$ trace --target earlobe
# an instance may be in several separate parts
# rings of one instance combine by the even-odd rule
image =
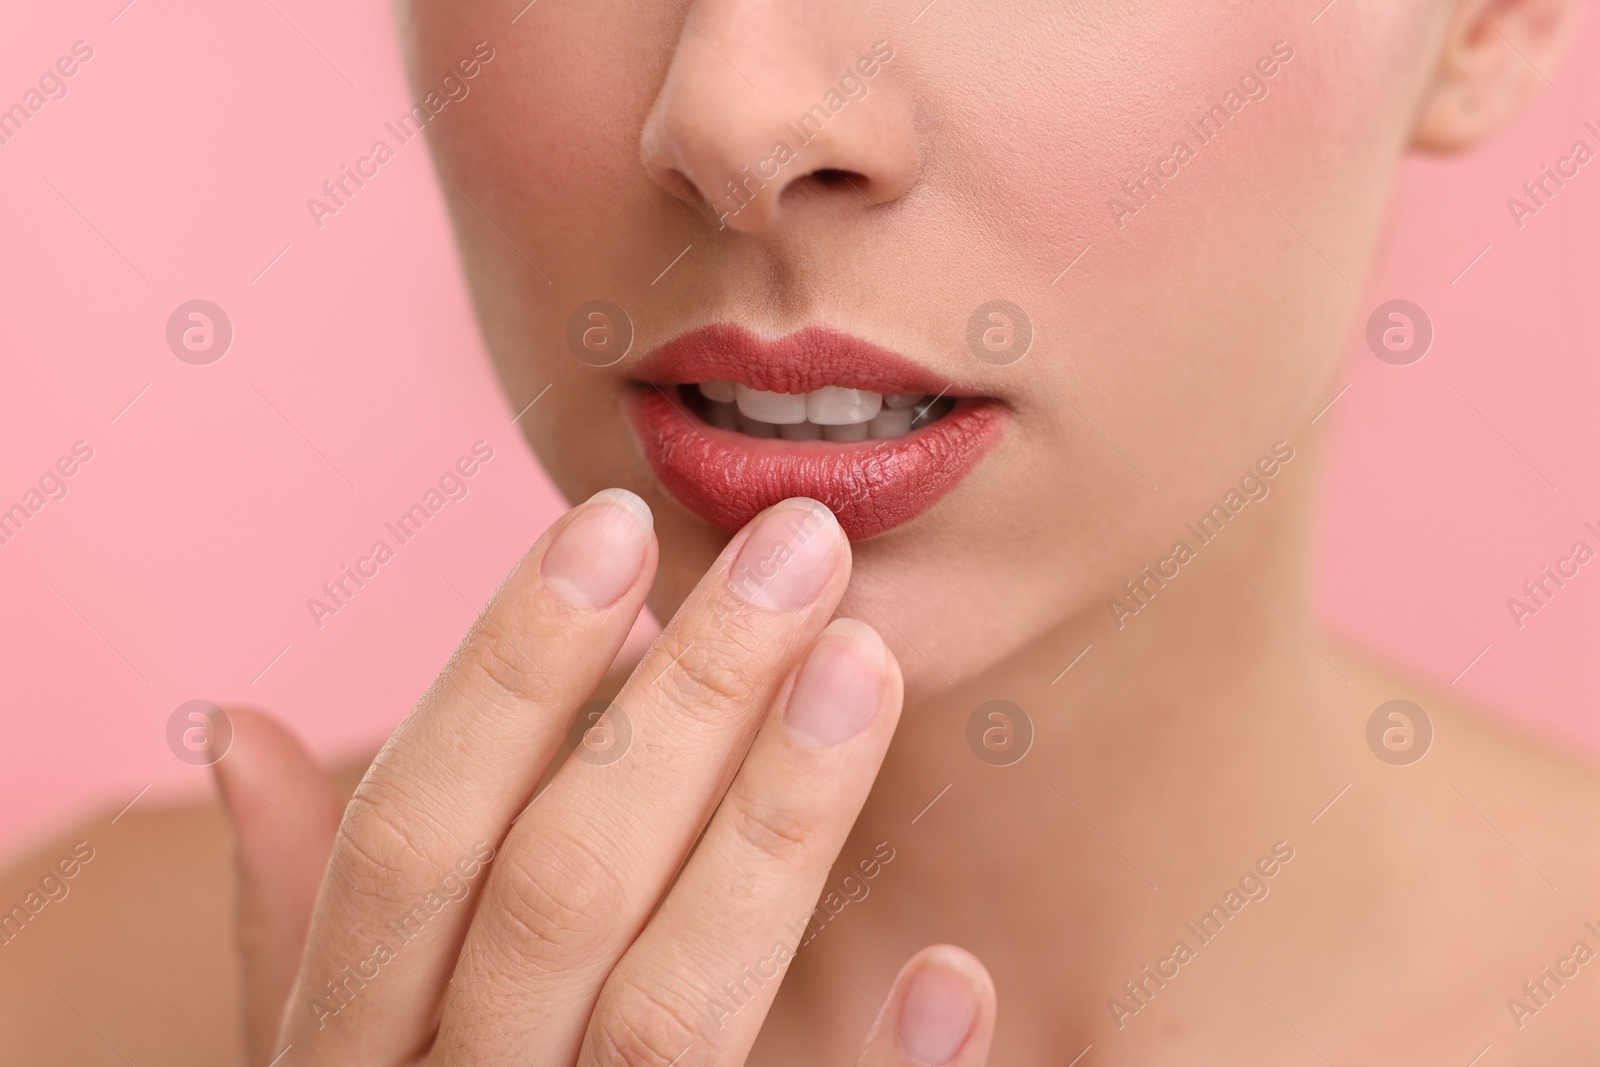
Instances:
[[[1430,84],[1426,88],[1413,137],[1414,147],[1427,151],[1448,152],[1473,147],[1509,123],[1542,90],[1554,81],[1555,72],[1576,20],[1578,0],[1448,0],[1452,9],[1449,25]]]

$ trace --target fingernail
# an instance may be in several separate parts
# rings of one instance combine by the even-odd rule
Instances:
[[[790,732],[809,745],[822,746],[837,744],[861,733],[875,718],[882,704],[886,658],[882,638],[869,626],[855,619],[839,618],[830,623],[820,635],[798,673],[783,715]]]
[[[546,584],[559,598],[579,608],[598,609],[611,605],[631,586],[644,563],[653,522],[649,506],[634,493],[613,487],[596,494],[579,507],[544,555],[540,570]]]
[[[741,548],[728,574],[731,585],[742,598],[756,606],[789,611],[807,605],[820,593],[837,564],[837,547],[841,532],[831,511],[819,502],[805,498],[790,499],[763,514]]]
[[[956,1057],[971,1031],[979,1010],[980,993],[966,974],[931,954],[912,977],[900,1010],[899,1029],[901,1056],[905,1062],[933,1067],[950,1063]]]

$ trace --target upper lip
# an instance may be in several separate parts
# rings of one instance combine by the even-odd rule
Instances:
[[[775,339],[764,339],[734,323],[719,323],[683,333],[646,354],[633,371],[636,378],[662,386],[729,380],[752,389],[793,394],[807,393],[830,385],[882,393],[960,396],[981,394],[961,389],[952,381],[891,350],[838,330],[817,326],[806,327]]]

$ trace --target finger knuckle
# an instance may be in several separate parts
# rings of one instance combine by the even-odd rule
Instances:
[[[560,685],[559,677],[532,650],[540,645],[535,641],[514,639],[505,633],[501,624],[486,616],[470,640],[459,667],[475,681],[485,684],[492,693],[513,707],[550,702]]]
[[[719,635],[714,639],[690,640],[683,643],[657,681],[668,701],[693,713],[703,709],[714,713],[747,706],[758,698],[761,686],[751,665],[759,662],[753,641],[744,635]]]
[[[571,840],[540,845],[505,857],[496,896],[504,917],[529,954],[548,959],[569,960],[586,958],[617,932],[623,898],[624,882],[620,873],[590,848]]]
[[[602,994],[595,1014],[591,1048],[594,1067],[669,1067],[680,1060],[691,1047],[705,1049],[715,1045],[706,1014],[696,1010],[689,996],[673,993],[663,987],[646,985],[631,979],[610,983]]]
[[[795,804],[792,799],[774,796],[757,789],[736,785],[727,808],[733,832],[743,847],[772,862],[787,865],[809,854],[817,839],[819,815]]]
[[[437,878],[438,860],[432,845],[433,834],[397,804],[368,783],[363,783],[351,799],[340,827],[335,852],[335,862],[341,873],[381,899],[403,902],[428,889]]]

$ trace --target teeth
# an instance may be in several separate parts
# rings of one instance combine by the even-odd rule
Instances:
[[[754,390],[740,384],[735,387],[736,395],[735,399],[740,412],[751,419],[772,424],[794,424],[806,421],[806,396]]]
[[[810,422],[800,422],[802,423],[782,425],[778,427],[778,435],[781,439],[790,440],[821,440],[824,435],[824,427]]]
[[[736,388],[734,383],[730,381],[713,381],[699,384],[698,388],[700,393],[709,400],[720,403],[734,403],[736,396]]]
[[[821,428],[823,438],[828,441],[843,442],[863,441],[867,439],[869,426],[866,422],[844,425],[828,425]]]
[[[896,437],[910,432],[912,420],[912,412],[904,408],[884,408],[869,422],[869,436],[874,439],[882,439]]]
[[[772,424],[751,419],[742,412],[737,415],[737,431],[750,436],[765,438],[774,438],[778,436],[777,427]]]
[[[896,438],[938,420],[952,410],[956,401],[948,396],[931,401],[926,394],[884,394],[832,385],[801,395],[756,390],[730,381],[710,381],[696,386],[705,401],[706,418],[710,425],[756,437],[800,441],[853,442]]]
[[[805,418],[810,422],[825,426],[843,426],[866,423],[879,413],[883,399],[881,395],[873,392],[833,386],[827,386],[805,395]]]

